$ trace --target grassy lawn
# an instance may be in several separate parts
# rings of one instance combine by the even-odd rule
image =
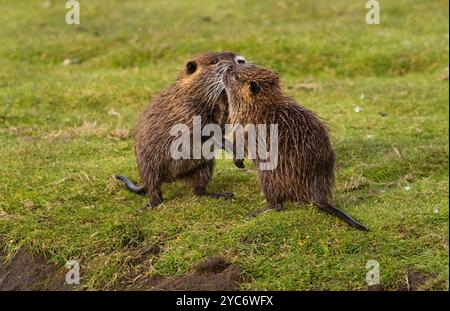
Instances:
[[[122,281],[131,271],[138,270],[147,275],[181,275],[206,258],[220,255],[241,266],[244,281],[239,285],[243,290],[365,290],[366,261],[377,260],[380,264],[381,285],[389,291],[407,287],[409,272],[427,276],[420,289],[436,290],[449,288],[448,212],[449,168],[449,84],[442,78],[448,65],[449,39],[449,10],[447,1],[382,1],[380,25],[366,25],[364,1],[337,0],[333,1],[253,1],[247,0],[207,1],[81,0],[81,26],[66,25],[64,1],[0,1],[0,234],[11,255],[21,247],[46,256],[63,270],[66,260],[78,259],[82,267],[82,286],[86,289],[108,289]],[[312,207],[291,203],[283,213],[270,212],[253,219],[243,219],[247,212],[265,205],[254,171],[248,161],[246,170],[237,170],[231,160],[218,160],[210,190],[235,192],[235,198],[230,201],[194,197],[190,188],[182,182],[164,185],[165,203],[157,210],[144,210],[147,199],[128,192],[112,176],[119,172],[138,180],[132,133],[139,114],[151,99],[171,84],[190,56],[210,50],[232,50],[258,64],[270,67],[279,72],[286,92],[306,107],[316,112],[331,128],[339,165],[334,202],[372,229],[367,233],[359,232]],[[162,248],[158,255],[138,264],[143,251],[156,243]]]

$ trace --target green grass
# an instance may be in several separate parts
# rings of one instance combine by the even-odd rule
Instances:
[[[81,260],[84,287],[88,289],[106,289],[116,284],[132,269],[139,252],[156,243],[162,243],[162,252],[144,267],[147,274],[174,275],[186,273],[198,262],[210,256],[221,255],[242,266],[245,281],[240,288],[256,290],[365,290],[366,261],[374,259],[380,261],[382,286],[391,290],[405,287],[408,272],[419,272],[430,276],[423,289],[448,289],[449,260],[448,249],[449,85],[441,79],[448,64],[448,1],[382,1],[381,25],[366,25],[364,1],[236,1],[142,1],[81,1],[81,23],[79,27],[65,24],[64,1],[52,1],[50,7],[44,7],[45,1],[14,1],[0,0],[0,232],[11,254],[20,247],[44,254],[63,269],[66,260]],[[335,203],[370,227],[370,233],[361,233],[309,206],[288,203],[286,212],[266,214],[250,220],[242,218],[246,213],[265,204],[254,171],[238,171],[229,160],[219,160],[210,189],[220,191],[233,191],[236,195],[232,202],[194,197],[188,185],[177,183],[164,186],[165,204],[157,210],[144,210],[146,199],[127,192],[111,178],[118,171],[138,179],[131,134],[138,116],[149,100],[170,84],[189,57],[208,50],[232,50],[259,64],[279,71],[286,92],[322,117],[331,128],[339,164],[335,194]],[[297,87],[301,82],[312,82],[321,86],[316,91],[305,91]],[[78,64],[64,67],[63,60],[78,59]]]

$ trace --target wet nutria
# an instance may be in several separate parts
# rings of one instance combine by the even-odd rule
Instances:
[[[177,124],[187,124],[192,134],[193,120],[194,116],[200,116],[202,128],[205,124],[218,124],[224,126],[228,118],[228,103],[223,84],[223,74],[228,67],[245,63],[245,59],[237,54],[229,52],[207,52],[188,62],[176,82],[154,100],[142,113],[135,132],[135,152],[142,182],[142,186],[136,186],[128,178],[119,175],[115,177],[125,182],[130,190],[139,194],[147,193],[150,199],[149,205],[155,207],[162,203],[163,199],[161,189],[162,183],[175,181],[179,179],[188,180],[192,184],[195,195],[230,198],[233,193],[222,193],[210,194],[205,190],[210,181],[214,165],[214,159],[208,160],[203,158],[197,159],[173,159],[170,152],[171,143],[175,139],[170,133],[171,128]],[[243,162],[235,161],[236,166],[243,167]]]
[[[280,87],[278,75],[270,70],[253,65],[231,66],[225,77],[225,88],[229,102],[229,115],[231,124],[240,124],[244,126],[248,124],[278,124],[278,165],[272,170],[259,170],[261,159],[258,154],[254,162],[257,168],[260,185],[270,208],[256,210],[246,216],[253,216],[271,209],[282,210],[284,201],[294,201],[314,204],[322,210],[340,218],[352,226],[361,230],[368,231],[366,227],[353,219],[349,215],[333,206],[331,202],[334,180],[335,154],[332,147],[327,128],[314,113],[300,106],[292,99],[284,95]]]

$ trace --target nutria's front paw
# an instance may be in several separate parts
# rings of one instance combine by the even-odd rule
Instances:
[[[244,160],[240,159],[235,159],[234,162],[235,166],[241,169],[245,168]]]

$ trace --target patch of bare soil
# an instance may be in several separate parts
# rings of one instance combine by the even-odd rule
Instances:
[[[214,257],[195,266],[193,270],[184,275],[171,277],[155,276],[146,277],[144,276],[135,279],[127,284],[122,284],[116,289],[121,290],[151,290],[155,291],[170,290],[204,291],[230,291],[239,289],[239,283],[242,282],[241,275],[241,268],[237,265],[228,263],[223,257]]]
[[[376,284],[378,285],[372,285],[367,287],[367,291],[385,291],[385,288],[380,284]]]
[[[403,291],[420,291],[422,286],[427,283],[429,279],[434,277],[433,275],[429,275],[418,272],[411,271],[407,273],[406,280],[406,284],[402,285],[398,290]],[[369,291],[384,291],[389,290],[389,288],[385,288],[383,285],[379,284],[377,285],[370,286],[366,289]]]
[[[70,290],[75,290],[74,286],[65,284],[65,273],[61,271],[54,265],[47,262],[43,256],[36,256],[22,249],[18,251],[11,261],[5,263],[5,253],[3,249],[0,249],[0,291],[16,291],[47,290],[51,291]]]
[[[238,290],[241,279],[241,268],[237,265],[228,263],[223,257],[214,257],[195,266],[193,270],[184,275],[171,277],[155,276],[146,276],[140,271],[128,276],[127,280],[112,289],[115,290],[152,290],[156,291],[167,290],[188,290],[192,291],[207,290],[213,291],[216,290]],[[48,262],[44,256],[39,255],[35,255],[24,249],[20,249],[11,260],[6,261],[6,253],[4,249],[0,248],[0,291],[58,291],[77,290],[82,289],[78,286],[65,284],[65,277],[66,271],[60,269],[56,266]],[[156,243],[147,249],[143,250],[135,261],[130,264],[137,267],[146,266],[146,261],[159,256],[161,249],[160,243]]]
[[[412,271],[407,273],[407,283],[405,287],[401,289],[403,290],[412,291],[419,291],[422,285],[424,285],[429,279],[433,277],[433,276],[428,275],[421,273]]]

